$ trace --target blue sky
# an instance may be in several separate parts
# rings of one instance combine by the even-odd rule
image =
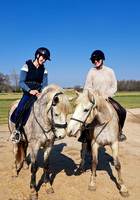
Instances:
[[[18,74],[21,67],[27,59],[34,58],[34,52],[39,46],[44,46],[50,49],[52,61],[45,64],[49,75],[49,83],[55,83],[65,87],[68,86],[83,85],[88,71],[92,65],[89,59],[93,50],[100,49],[105,53],[106,57],[105,64],[114,69],[118,80],[126,80],[131,79],[136,80],[140,80],[140,10],[140,1],[138,0],[85,0],[11,0],[1,1],[0,12],[0,73],[9,74],[14,70],[16,70]]]

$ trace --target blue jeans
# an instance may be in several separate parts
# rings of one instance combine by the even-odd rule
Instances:
[[[26,93],[24,94],[23,95],[17,107],[14,111],[11,116],[11,120],[14,124],[15,122],[16,128],[20,128],[20,127],[25,125],[29,117],[31,110],[32,107],[34,103],[37,99],[37,97]]]

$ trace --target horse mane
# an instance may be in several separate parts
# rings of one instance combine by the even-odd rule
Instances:
[[[84,90],[83,93],[80,94],[78,98],[76,103],[83,102],[84,105],[86,105],[88,101],[95,101],[96,103],[97,116],[96,117],[99,123],[102,124],[108,121],[112,118],[113,112],[112,106],[110,106],[110,105],[103,97],[100,93],[99,91],[88,90]]]
[[[77,104],[82,101],[82,102],[87,101],[87,97],[91,96],[89,97],[93,98],[96,97],[101,96],[99,91],[98,90],[94,91],[92,90],[94,89],[84,89],[82,93],[79,93],[79,95],[77,99],[76,100],[76,104]]]
[[[64,94],[64,90],[59,86],[55,84],[51,84],[47,86],[43,89],[42,94],[42,95],[50,92],[55,92],[55,91],[59,92],[63,92]]]
[[[65,92],[64,89],[59,86],[55,84],[51,84],[47,86],[43,89],[43,90],[37,101],[37,103],[41,105],[46,104],[49,102],[51,102],[52,104],[53,99],[56,94],[63,93],[59,95],[60,101],[59,100],[59,105],[60,109],[62,109],[65,113],[69,113],[71,108],[70,109],[70,104],[68,99],[66,95],[65,96]]]

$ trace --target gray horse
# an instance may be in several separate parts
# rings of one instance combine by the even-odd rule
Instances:
[[[91,152],[92,156],[92,165],[91,167],[92,171],[90,179],[89,188],[91,190],[95,190],[96,188],[96,169],[98,162],[98,150],[100,146],[110,145],[112,151],[114,162],[115,169],[117,170],[118,174],[118,186],[120,190],[121,195],[124,196],[128,196],[128,192],[126,187],[124,184],[121,174],[121,165],[118,156],[119,144],[118,139],[119,131],[118,116],[112,105],[105,100],[97,92],[96,94],[90,91],[86,90],[78,97],[76,104],[77,102],[77,105],[70,121],[67,128],[68,136],[75,136],[84,129],[85,129],[85,127],[89,129],[88,132],[88,140],[90,143]],[[86,151],[82,150],[82,159],[80,165],[81,169],[82,168],[84,164],[84,160],[85,152]],[[83,143],[83,147],[85,146]]]
[[[17,144],[13,144],[14,148],[13,147],[14,153],[14,176],[17,176],[24,163],[26,156],[27,147],[28,147],[31,159],[31,179],[30,183],[31,193],[31,199],[37,199],[38,194],[36,190],[36,182],[37,162],[37,155],[40,148],[43,148],[44,152],[44,183],[49,184],[50,191],[54,192],[48,180],[47,169],[48,171],[48,164],[47,160],[55,140],[56,137],[60,139],[65,137],[66,133],[67,119],[67,115],[69,112],[70,105],[68,99],[64,93],[63,89],[56,85],[49,85],[44,89],[39,97],[35,103],[33,107],[29,118],[24,128],[25,131],[24,136],[24,140]],[[9,128],[11,133],[15,128],[14,124],[10,121],[10,117],[13,111],[16,107],[18,102],[16,102],[11,108],[9,115]]]

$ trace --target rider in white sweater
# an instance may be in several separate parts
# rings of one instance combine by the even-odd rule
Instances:
[[[99,92],[106,100],[109,97],[113,97],[117,90],[117,81],[114,73],[112,69],[103,65],[99,67],[99,65],[96,66],[98,67],[91,68],[88,73],[85,84],[84,89],[92,89],[94,93],[94,91],[99,91]],[[101,60],[100,62],[96,61],[94,61],[98,64],[100,64]]]
[[[98,91],[100,95],[102,95],[104,99],[108,100],[114,107],[117,112],[119,117],[120,127],[120,131],[119,140],[121,141],[126,140],[126,136],[123,134],[122,133],[122,128],[123,128],[126,116],[126,110],[117,102],[112,98],[115,94],[117,90],[117,80],[114,71],[110,68],[105,66],[104,63],[105,58],[104,53],[100,50],[95,50],[91,55],[90,61],[95,65],[89,71],[87,75],[84,87],[84,89],[92,90],[93,92]],[[82,133],[81,136],[78,140],[82,142]]]

